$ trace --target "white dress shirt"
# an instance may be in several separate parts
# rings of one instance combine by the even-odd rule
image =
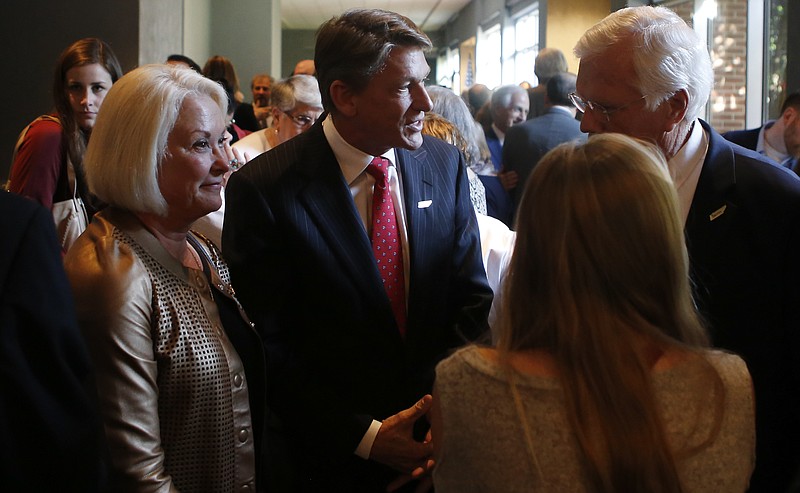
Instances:
[[[365,170],[375,156],[369,155],[347,143],[338,132],[330,115],[323,121],[323,128],[324,134],[340,166],[344,178],[347,183],[366,232],[370,237],[372,225],[372,198],[375,179]],[[395,164],[397,160],[394,149],[390,149],[381,156],[391,162],[387,170],[389,185],[401,238],[406,295],[408,292],[410,258],[402,188],[402,178]],[[370,426],[354,452],[358,456],[364,459],[368,459],[375,439],[382,423],[374,419]]]
[[[709,140],[699,121],[695,119],[688,139],[675,156],[668,161],[669,171],[677,191],[684,225],[685,225],[699,179],[703,164],[708,150]]]

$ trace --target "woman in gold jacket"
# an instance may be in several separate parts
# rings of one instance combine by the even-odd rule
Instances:
[[[147,492],[256,491],[258,453],[265,415],[264,357],[260,340],[234,295],[226,265],[212,243],[189,231],[193,221],[220,207],[222,182],[234,156],[226,140],[225,123],[226,96],[221,87],[191,70],[161,65],[142,66],[121,78],[107,96],[86,155],[85,163],[88,186],[109,207],[97,216],[64,260],[75,295],[79,320],[96,367],[98,397],[109,447],[112,491]]]

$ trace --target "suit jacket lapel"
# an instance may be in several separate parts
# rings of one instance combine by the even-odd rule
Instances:
[[[719,245],[718,236],[728,230],[734,222],[737,212],[735,197],[736,174],[733,152],[729,144],[706,124],[700,121],[709,138],[709,145],[687,219],[685,229],[688,248],[692,251],[700,250],[705,252],[713,245]]]
[[[398,160],[397,166],[401,172],[404,197],[404,201],[410,253],[409,257],[411,264],[409,270],[412,283],[414,279],[413,270],[414,266],[420,264],[414,258],[423,254],[419,245],[424,232],[433,225],[431,214],[436,211],[437,204],[433,192],[433,176],[430,164],[427,160],[427,150],[423,147],[412,152],[404,149],[396,149]]]
[[[382,282],[373,258],[372,248],[354,204],[348,185],[345,181],[338,163],[319,126],[318,132],[308,136],[317,142],[306,146],[302,158],[299,162],[300,170],[306,177],[306,186],[300,191],[299,200],[313,221],[320,238],[323,243],[320,247],[329,249],[341,262],[342,267],[354,285],[358,286],[364,294],[366,300],[375,303],[383,300],[389,310],[388,300],[383,296]]]

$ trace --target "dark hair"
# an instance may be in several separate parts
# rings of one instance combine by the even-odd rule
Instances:
[[[92,206],[83,170],[83,160],[89,136],[79,127],[72,109],[66,87],[66,74],[73,67],[95,64],[100,64],[109,74],[113,84],[122,76],[122,69],[111,47],[105,42],[97,38],[84,38],[75,42],[63,51],[59,57],[54,71],[53,92],[55,108],[60,121],[67,146],[67,155],[73,167],[76,177],[79,194]]]
[[[239,80],[232,62],[226,57],[217,55],[209,58],[203,68],[201,73],[208,78],[219,82],[225,80],[225,84],[231,88],[231,92],[235,95],[240,89]]]
[[[180,54],[172,54],[167,57],[167,62],[174,62],[183,63],[187,65],[197,73],[202,73],[201,67],[192,59],[187,56]]]
[[[351,9],[323,24],[317,32],[314,60],[324,108],[331,112],[335,111],[330,95],[330,87],[334,81],[340,80],[356,91],[361,91],[366,87],[372,77],[382,69],[393,46],[409,46],[418,47],[426,51],[432,47],[431,41],[410,19],[397,13],[374,9]]]
[[[796,108],[796,109],[800,110],[800,91],[795,91],[795,92],[788,94],[785,99],[782,105],[781,110],[781,115],[785,112],[787,108],[792,107]]]
[[[576,92],[576,75],[566,72],[561,72],[553,76],[547,81],[546,88],[546,95],[551,104],[556,105],[573,107],[568,94]]]

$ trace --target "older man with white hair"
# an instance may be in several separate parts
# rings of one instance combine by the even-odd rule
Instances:
[[[776,166],[757,154],[728,142],[698,117],[706,104],[713,84],[713,71],[705,42],[676,13],[660,7],[634,7],[614,12],[587,31],[574,48],[580,64],[573,102],[584,114],[580,128],[587,133],[619,132],[657,144],[666,156],[682,208],[691,273],[697,288],[697,305],[709,323],[715,345],[739,353],[747,363],[753,378],[757,409],[757,439],[756,466],[750,483],[750,492],[787,492],[800,463],[800,314],[800,262],[795,250],[800,241],[800,181],[788,170]],[[698,431],[697,444],[702,444],[704,430]]]

